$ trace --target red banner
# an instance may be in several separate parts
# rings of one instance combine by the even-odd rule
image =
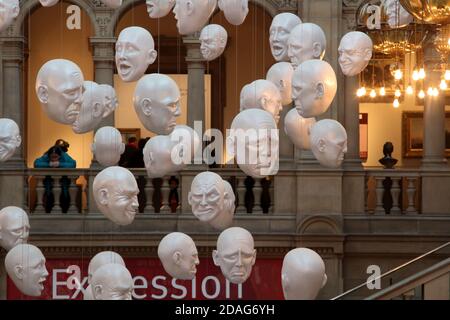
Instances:
[[[132,259],[125,259],[126,265],[134,279],[134,286],[133,299],[162,300],[172,299],[199,300],[215,299],[246,300],[279,300],[283,299],[281,283],[281,271],[282,259],[257,259],[252,271],[251,277],[242,285],[230,284],[223,276],[219,268],[214,265],[212,259],[201,258],[196,278],[191,281],[173,280],[164,270],[159,260],[154,258]],[[44,284],[45,288],[40,299],[83,299],[84,291],[87,287],[87,270],[90,259],[48,259],[46,265],[49,275]],[[7,299],[36,299],[22,295],[8,276],[7,289]]]

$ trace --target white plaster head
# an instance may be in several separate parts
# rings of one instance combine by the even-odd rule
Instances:
[[[159,74],[150,74],[142,77],[138,82],[135,89],[134,98],[134,108],[141,122],[146,129],[160,135],[168,135],[173,131],[176,125],[176,118],[181,115],[180,102],[181,95],[177,83],[167,75]]]
[[[16,122],[10,119],[6,118],[0,118],[0,162],[4,162],[11,158],[14,154],[16,150],[21,144],[22,140],[19,128]]]
[[[59,0],[39,0],[39,1],[43,7],[49,7],[53,6],[58,3]]]
[[[175,15],[175,19],[177,20],[177,26],[178,30],[181,35],[186,35],[194,33],[201,30],[208,20],[216,8],[217,0],[176,0],[176,2],[173,11]]]
[[[413,22],[413,17],[401,4],[399,0],[385,0],[383,6],[385,14],[387,18],[387,22],[390,28],[401,28],[406,26]]]
[[[125,267],[125,263],[123,259],[118,253],[111,251],[102,251],[94,256],[90,261],[88,267],[88,283],[91,283],[93,275],[98,269],[104,265],[110,264],[113,263],[119,264]]]
[[[150,18],[160,18],[164,17],[170,13],[175,4],[175,0],[146,0],[147,11],[149,15]]]
[[[282,268],[282,272],[281,277],[284,296],[286,300],[314,300],[317,296],[321,288],[325,286],[327,281],[327,277],[325,273],[325,265],[321,257],[314,251],[307,248],[297,248],[288,252],[284,258]]]
[[[217,24],[211,24],[204,27],[201,32],[199,40],[201,41],[201,45],[200,49],[203,57],[206,61],[211,61],[219,57],[224,51],[227,44],[228,36],[227,31],[221,26]]]
[[[294,72],[292,83],[292,96],[297,110],[300,115],[305,118],[309,118],[318,116],[326,112],[330,106],[337,92],[337,80],[335,72],[329,63],[321,60],[309,60],[302,63]]]
[[[128,170],[121,167],[113,166],[102,170],[95,178],[93,184],[93,192],[95,201],[99,210],[109,219],[118,225],[124,226],[132,223],[136,214],[139,205],[137,197],[139,191],[135,176]]]
[[[172,141],[176,145],[172,149],[172,159],[176,166],[181,166],[180,170],[185,167],[185,165],[191,164],[197,152],[201,151],[201,140],[199,134],[190,127],[186,125],[177,125],[173,131],[169,136]]]
[[[20,11],[19,0],[0,0],[0,32],[4,31],[13,21],[19,14]]]
[[[96,160],[103,166],[107,167],[117,165],[125,149],[125,144],[123,143],[121,134],[116,128],[107,126],[99,129],[95,134],[93,143],[91,148]]]
[[[292,79],[294,70],[291,64],[287,62],[278,62],[271,67],[267,72],[266,79],[270,81],[276,85],[281,95],[282,106],[286,106],[292,104]]]
[[[300,116],[297,110],[293,108],[286,114],[284,124],[284,128],[285,132],[294,145],[295,146],[300,149],[307,150],[311,150],[310,139],[310,131],[312,127],[316,122],[316,118],[304,118]]]
[[[253,82],[243,88],[242,95],[242,103],[240,107],[240,111],[251,109],[255,108],[264,110],[270,113],[273,117],[276,123],[278,123],[280,118],[279,114],[282,109],[282,100],[280,92],[276,85],[272,81],[260,79]]]
[[[2,247],[6,250],[10,250],[15,246],[19,244],[27,243],[28,238],[29,234],[30,226],[28,217],[25,211],[18,207],[10,206],[3,208],[0,212],[0,243]]]
[[[191,280],[195,278],[197,270],[196,266],[200,264],[196,246],[192,238],[184,233],[177,232],[173,232],[164,237],[159,244],[158,249],[158,256],[162,264],[165,271],[173,278],[183,280]]]
[[[84,77],[79,67],[71,61],[63,59],[55,59],[47,62],[42,66],[38,73],[36,81],[36,93],[42,107],[47,116],[52,120],[62,124],[73,124],[77,118],[81,107],[82,101]]]
[[[329,119],[325,119],[319,121],[312,126],[310,134],[311,144],[311,149],[315,157],[320,163],[322,166],[330,168],[339,168],[343,161],[345,153],[347,152],[347,134],[345,128],[337,121]]]
[[[107,117],[111,114],[118,108],[119,104],[115,89],[110,85],[104,84],[100,84],[102,85],[98,85],[103,92],[103,96],[104,100],[103,103],[104,107],[103,118]]]
[[[288,54],[291,63],[294,69],[304,62],[311,59],[323,59],[326,49],[326,37],[324,32],[320,26],[312,23],[302,23],[294,28],[291,33],[288,40]]]
[[[357,31],[353,31],[344,35],[341,40],[340,45],[338,50],[339,54],[339,62],[342,72],[347,76],[354,76],[360,73],[366,68],[372,57],[373,43],[371,39],[367,34]]]
[[[223,208],[213,219],[208,221],[208,224],[216,229],[220,230],[224,230],[232,226],[235,210],[235,195],[231,185],[227,180],[223,180],[224,194],[224,203]]]
[[[153,64],[157,57],[157,53],[154,47],[154,40],[150,32],[141,27],[133,26],[123,29],[120,33],[116,45],[116,50],[115,59],[119,77],[125,82],[131,82],[139,80],[145,73],[149,65]]]
[[[302,23],[301,19],[297,15],[290,13],[280,13],[274,17],[270,29],[270,35],[269,40],[272,54],[276,61],[281,62],[281,61],[290,62],[288,54],[288,41],[291,31],[297,26]]]
[[[113,9],[117,9],[118,8],[122,5],[122,0],[99,0],[108,7]]]
[[[269,112],[258,109],[248,109],[239,113],[234,119],[231,126],[230,134],[227,138],[227,152],[236,157],[237,163],[241,170],[246,174],[255,178],[261,178],[277,174],[279,167],[279,136],[277,126],[273,117]]]
[[[8,252],[5,258],[5,268],[9,276],[18,289],[25,295],[36,297],[40,296],[44,288],[43,282],[44,283],[49,273],[48,272],[45,265],[46,260],[40,249],[35,246],[28,244],[18,244]]]
[[[224,202],[225,192],[222,178],[217,174],[213,172],[202,172],[195,177],[192,182],[190,191],[188,195],[188,203],[191,205],[193,214],[201,221],[208,222],[216,218],[224,208]]]
[[[182,144],[177,144],[168,136],[158,135],[160,136],[155,136],[148,140],[143,151],[144,161],[148,176],[151,178],[161,178],[165,176],[174,174],[184,168],[187,165],[183,163],[175,164],[174,158],[176,157],[182,160],[186,151]]]
[[[91,280],[91,287],[94,300],[132,300],[133,284],[133,279],[129,271],[124,265],[116,263],[111,263],[99,267],[94,273]]]
[[[245,20],[249,11],[248,0],[218,0],[218,6],[220,10],[224,12],[224,16],[229,23],[233,25],[241,25]]]
[[[79,113],[75,121],[72,125],[73,131],[78,134],[86,133],[92,130],[94,130],[104,117],[104,103],[103,90],[100,89],[98,84],[94,82],[90,81],[84,81],[83,88],[84,86],[83,101]]]
[[[251,275],[252,268],[256,261],[256,250],[254,247],[254,241],[250,232],[245,229],[238,227],[232,227],[223,231],[219,236],[217,243],[217,250],[214,250],[212,254],[215,266],[220,266],[222,273],[231,283],[238,284],[244,283]]]

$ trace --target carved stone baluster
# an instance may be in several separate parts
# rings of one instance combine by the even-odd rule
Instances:
[[[171,213],[178,213],[181,207],[181,203],[178,188],[180,184],[179,179],[174,176],[172,176],[169,181],[169,192],[168,201]]]
[[[263,213],[262,204],[263,191],[262,187],[264,179],[255,179],[254,183],[252,191],[253,191],[253,195],[254,203],[252,211],[252,213],[256,213],[259,214]]]
[[[53,207],[51,211],[51,214],[61,214],[63,211],[61,205],[62,185],[62,177],[60,176],[53,176],[53,189],[54,203]]]
[[[271,187],[272,181],[268,178],[263,178],[265,179],[261,179],[262,192],[260,197],[261,201],[260,200],[262,212],[266,214],[270,212],[271,204],[272,199],[273,195],[271,197],[271,192],[272,188]],[[255,192],[255,196],[257,196],[256,194]]]
[[[235,195],[238,203],[236,210],[236,214],[245,214],[247,211],[245,204],[245,195],[246,191],[244,182],[246,178],[247,177],[239,176],[237,177],[236,178],[236,191]]]
[[[400,195],[402,178],[400,177],[392,177],[392,184],[391,191],[392,201],[393,206],[391,210],[391,214],[395,215],[396,214],[400,214],[401,210],[399,204],[399,197]]]
[[[152,197],[152,201],[155,213],[159,213],[161,212],[162,202],[162,187],[163,179],[160,178],[156,178],[152,180],[152,182],[154,189]]]
[[[36,204],[33,213],[38,214],[43,214],[45,213],[45,209],[43,201],[44,197],[45,190],[44,185],[44,177],[42,176],[34,176],[33,179],[35,179],[36,183]]]
[[[70,214],[76,214],[80,213],[82,204],[81,193],[78,192],[79,188],[77,184],[78,176],[68,176],[69,181],[70,185],[68,186],[69,188],[69,192],[70,200],[68,210],[67,212]]]
[[[247,210],[246,213],[253,213],[253,212],[255,205],[255,198],[253,190],[254,192],[255,181],[252,177],[248,176],[247,176],[244,182],[246,191],[245,192],[245,198],[244,196],[245,202],[245,206]]]
[[[170,192],[169,181],[166,176],[165,178],[162,179],[161,193],[162,197],[162,204],[160,212],[163,213],[169,213],[171,212],[169,204],[169,196]]]
[[[416,185],[416,181],[419,180],[415,177],[408,177],[408,187],[407,191],[408,199],[408,208],[406,209],[406,213],[411,214],[417,214],[418,212],[415,206],[415,198],[417,189]]]
[[[375,177],[376,181],[376,207],[374,213],[376,215],[380,215],[385,214],[385,210],[383,206],[383,201],[384,187],[383,183],[385,179],[385,177]]]
[[[147,205],[147,196],[145,190],[147,182],[146,176],[142,175],[140,175],[136,178],[139,191],[138,197],[139,207],[138,212],[140,213],[144,213],[146,205]]]
[[[144,191],[146,199],[146,201],[144,209],[144,213],[147,214],[155,213],[154,205],[152,200],[153,198],[154,189],[153,186],[151,179],[144,177],[146,180]]]

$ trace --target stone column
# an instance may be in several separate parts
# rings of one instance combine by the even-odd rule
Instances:
[[[9,118],[15,121],[19,127],[22,138],[22,143],[13,156],[7,162],[0,164],[1,168],[6,168],[22,169],[26,167],[26,139],[27,135],[26,126],[26,113],[24,101],[25,91],[24,92],[23,72],[24,74],[23,66],[25,59],[25,54],[27,45],[25,37],[4,37],[0,38],[2,54],[2,105],[2,110],[1,117]],[[28,85],[34,85],[33,83]]]
[[[422,167],[446,167],[447,163],[445,156],[445,98],[445,94],[440,93],[437,97],[427,95],[424,108],[424,149],[422,163]],[[441,79],[440,58],[433,45],[429,45],[425,46],[424,63],[426,67],[426,77],[424,81],[424,86],[426,92],[429,87],[439,88],[439,84]]]
[[[346,129],[348,138],[347,145],[347,153],[345,157],[344,164],[345,167],[362,168],[362,163],[360,157],[360,151],[359,112],[359,102],[356,93],[359,86],[359,80],[357,75],[353,77],[345,77],[344,86],[345,93],[344,98],[345,111],[344,116],[344,126]]]

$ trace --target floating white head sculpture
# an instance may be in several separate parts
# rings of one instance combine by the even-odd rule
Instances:
[[[178,171],[182,170],[186,164],[182,163],[185,150],[181,144],[176,145],[174,141],[171,140],[170,136],[163,136],[161,135],[152,137],[146,144],[143,151],[145,167],[146,167],[148,176],[151,178],[161,178],[167,175],[175,174]],[[181,161],[178,165],[174,162],[175,157]]]
[[[230,134],[227,138],[227,152],[236,157],[237,163],[242,171],[248,175],[257,178],[262,178],[270,175],[274,175],[278,172],[279,166],[279,136],[277,127],[273,117],[269,112],[258,109],[249,109],[241,112],[234,118],[231,127]]]
[[[256,260],[256,251],[254,247],[254,241],[250,232],[245,229],[238,227],[232,227],[223,231],[219,236],[217,243],[217,250],[214,250],[212,254],[215,266],[220,266],[222,273],[231,283],[238,284],[244,283],[248,279],[251,274],[252,268]]]
[[[293,68],[295,69],[302,63],[311,59],[323,59],[326,49],[326,37],[324,32],[319,25],[311,23],[302,23],[294,28],[289,36],[288,45],[288,54]]]
[[[84,80],[83,75],[79,67],[71,61],[63,59],[55,59],[47,62],[42,66],[38,73],[36,81],[36,93],[39,100],[44,111],[50,119],[62,124],[73,124],[77,118],[81,107],[83,90],[83,84]]]
[[[115,89],[111,86],[106,84],[102,84],[98,86],[103,90],[104,96],[104,114],[103,116],[104,118],[108,116],[116,110],[119,104]]]
[[[287,62],[280,62],[273,65],[267,72],[266,79],[270,81],[276,85],[281,95],[282,106],[286,106],[292,104],[292,79],[294,70],[291,64]]]
[[[275,84],[268,80],[257,80],[244,87],[242,93],[242,103],[240,107],[240,111],[251,109],[255,108],[264,110],[270,113],[273,117],[277,124],[280,118],[279,114],[282,109],[282,100],[280,92]]]
[[[108,219],[117,224],[123,226],[128,225],[132,223],[136,214],[139,205],[137,197],[139,191],[136,180],[132,173],[124,168],[115,166],[113,167],[109,167],[100,172],[95,178],[93,184],[93,190],[94,198],[98,208]]]
[[[127,27],[120,32],[116,45],[116,50],[115,59],[118,72],[121,79],[126,82],[131,82],[139,80],[145,73],[149,65],[153,64],[157,57],[157,53],[154,49],[154,41],[152,36],[149,31],[141,27],[132,26],[134,27]]]
[[[158,256],[166,272],[173,278],[183,280],[191,280],[195,278],[197,270],[196,267],[199,263],[198,253],[194,242],[191,237],[183,233],[177,232],[173,232],[164,237],[159,244],[158,249]]]
[[[94,82],[90,81],[84,81],[83,88],[84,86],[83,100],[78,116],[72,126],[73,131],[78,134],[85,133],[95,129],[95,128],[101,121],[104,117],[104,104],[103,90],[100,89],[98,84]]]
[[[146,0],[147,11],[149,15],[150,18],[161,18],[167,15],[172,9],[175,4],[175,0]]]
[[[194,33],[201,30],[208,20],[216,8],[217,0],[176,0],[175,6],[173,10],[175,17],[177,21],[177,26],[178,30],[181,35],[186,35]]]
[[[193,130],[193,129],[186,125],[177,125],[173,131],[169,136],[171,140],[174,144],[171,151],[172,155],[171,157],[172,161],[176,167],[176,171],[182,170],[186,165],[191,164],[197,152],[201,151],[201,140],[197,132]]]
[[[88,280],[89,286],[85,289],[83,300],[94,300],[91,283],[91,280],[93,275],[97,269],[104,265],[112,263],[117,263],[123,265],[125,268],[125,263],[122,257],[118,254],[112,251],[104,251],[95,255],[91,260],[88,267]]]
[[[40,296],[44,288],[43,284],[46,280],[49,273],[48,272],[45,265],[46,260],[39,248],[29,244],[18,244],[9,251],[5,258],[5,266],[7,273],[18,289],[25,295],[36,297]]]
[[[296,109],[302,117],[307,118],[318,116],[326,112],[331,104],[337,92],[337,80],[335,72],[329,63],[319,60],[308,60],[300,65],[294,72],[292,83],[292,94]]]
[[[92,151],[94,154],[96,160],[102,165],[106,167],[111,166],[117,165],[120,159],[120,157],[123,153],[125,149],[125,144],[123,143],[121,134],[115,127],[103,127],[98,130],[97,131],[94,137],[94,141],[92,145]]]
[[[141,122],[146,129],[161,135],[168,135],[173,131],[176,125],[176,118],[180,116],[180,91],[176,82],[169,77],[162,74],[150,74],[142,77],[137,83],[134,95],[134,107]]]
[[[325,119],[318,122],[312,126],[310,135],[311,141],[311,149],[315,157],[323,166],[331,168],[338,168],[343,162],[345,153],[347,152],[347,134],[345,128],[337,121],[329,119]]]
[[[233,25],[241,25],[245,20],[249,11],[248,4],[248,0],[218,0],[218,6],[220,10],[224,12],[225,17],[228,22]]]
[[[191,205],[193,214],[201,221],[206,222],[210,221],[216,218],[224,208],[224,202],[225,192],[222,178],[218,174],[211,172],[202,172],[195,177],[191,185],[190,191],[188,195],[188,203]]]
[[[4,31],[12,22],[18,15],[20,11],[19,0],[1,0],[0,3],[0,32]]]
[[[20,131],[18,125],[13,120],[6,118],[0,118],[0,162],[6,161],[12,157],[16,150],[21,144],[22,139],[21,138]]]
[[[115,263],[111,263],[99,267],[94,273],[91,280],[91,287],[94,300],[132,300],[133,283],[133,279],[127,268],[121,264]]]
[[[117,9],[118,8],[122,5],[122,0],[99,0],[108,7],[113,9]]]
[[[46,7],[50,7],[58,3],[59,0],[39,0],[42,6]]]
[[[354,76],[360,73],[366,68],[372,57],[373,45],[372,41],[368,35],[364,33],[357,31],[353,31],[344,35],[340,43],[339,50],[339,62],[342,72],[347,76]]]
[[[209,225],[210,225],[216,229],[221,230],[231,227],[235,211],[235,195],[231,185],[227,180],[223,180],[224,192],[224,202],[223,209],[211,220],[207,221]]]
[[[304,118],[299,115],[298,111],[294,108],[287,113],[285,118],[284,125],[285,132],[295,146],[300,149],[307,150],[311,150],[310,139],[310,131],[312,127],[316,122],[316,118]]]
[[[270,29],[270,38],[269,36],[271,50],[272,54],[276,61],[282,61],[289,62],[290,60],[288,54],[288,41],[291,31],[297,26],[302,23],[301,19],[297,16],[291,13],[280,13],[274,17]]]
[[[210,24],[203,28],[200,34],[201,47],[200,48],[203,58],[207,61],[211,61],[219,57],[224,51],[227,43],[228,37],[227,31],[221,26],[216,24]]]
[[[315,251],[305,248],[297,248],[288,252],[284,258],[282,268],[282,274],[281,276],[284,296],[286,300],[314,300],[317,296],[321,288],[323,288],[327,281],[327,277],[325,273],[325,265],[322,259]]]
[[[18,207],[10,206],[3,208],[0,212],[0,243],[3,248],[7,250],[11,249],[15,246],[19,244],[27,243],[28,238],[29,234],[30,226],[28,217],[25,211]]]
[[[408,13],[401,4],[399,0],[385,0],[383,7],[384,8],[384,12],[387,17],[387,21],[390,28],[401,28],[406,26],[410,24],[413,20],[413,16]]]

